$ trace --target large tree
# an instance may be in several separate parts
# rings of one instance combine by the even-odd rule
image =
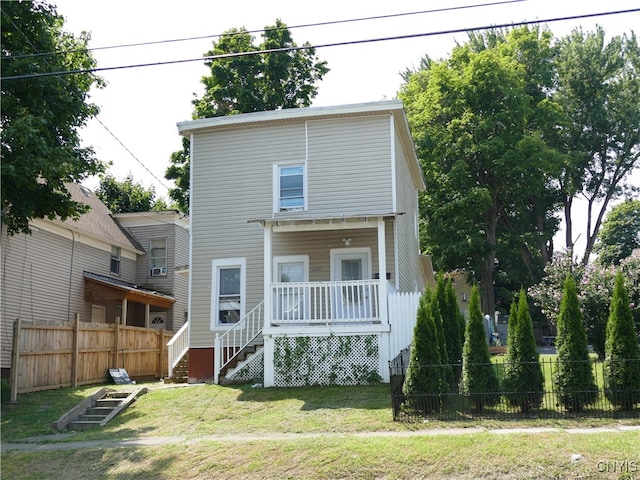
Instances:
[[[134,182],[132,175],[130,174],[121,181],[116,179],[113,175],[109,175],[102,176],[98,187],[95,192],[96,196],[114,213],[142,212],[149,211],[158,211],[167,210],[166,202],[161,198],[156,198],[154,186],[146,188],[139,182]]]
[[[48,76],[37,76],[43,73],[94,68],[96,63],[87,49],[89,35],[83,32],[78,38],[63,30],[64,20],[52,6],[40,1],[30,2],[1,2],[1,18],[2,81],[1,86],[1,219],[9,234],[30,233],[29,220],[37,218],[76,218],[88,209],[85,205],[73,201],[65,186],[65,182],[78,182],[89,176],[103,171],[104,165],[96,159],[92,148],[80,148],[79,130],[99,109],[89,101],[90,88],[103,86],[103,81],[91,73]]]
[[[193,119],[204,118],[287,108],[309,107],[318,90],[316,85],[329,70],[325,62],[319,60],[314,49],[306,42],[301,48],[293,41],[290,30],[279,18],[274,25],[265,27],[260,45],[256,45],[254,37],[244,28],[233,28],[224,33],[205,55],[212,58],[205,62],[211,73],[201,79],[206,89],[203,97],[194,99]],[[182,150],[173,153],[170,160],[171,164],[166,173],[166,178],[176,181],[176,188],[170,191],[170,196],[179,203],[184,211],[188,211],[189,171],[189,144],[184,140]]]
[[[630,256],[635,248],[640,248],[640,200],[631,200],[631,199],[615,206],[607,215],[603,222],[593,251],[598,254],[597,262],[602,265],[618,265],[620,261]]]
[[[563,200],[565,219],[566,248],[572,248],[574,243],[572,212],[573,201],[579,195],[587,201],[587,219],[584,232],[586,245],[582,263],[586,265],[593,250],[604,215],[611,201],[633,188],[625,183],[631,172],[640,164],[640,51],[635,35],[614,36],[607,43],[604,30],[600,27],[595,32],[585,33],[579,28],[560,40],[558,57],[556,61],[557,81],[554,98],[561,107],[564,117],[563,127],[558,137],[566,160],[563,172],[559,177]]]
[[[506,274],[516,269],[502,268],[501,263],[524,266],[522,273],[526,278],[509,278],[511,284],[530,284],[536,280],[549,253],[548,244],[554,233],[556,225],[551,215],[555,201],[553,191],[549,186],[560,155],[547,146],[542,132],[551,130],[558,109],[545,96],[544,91],[552,86],[552,74],[548,59],[552,57],[551,35],[547,30],[524,28],[507,32],[493,31],[471,36],[469,42],[454,49],[449,59],[437,61],[423,60],[422,69],[407,76],[408,81],[399,94],[405,105],[428,187],[421,198],[421,213],[425,226],[422,235],[424,249],[431,254],[438,269],[449,270],[464,268],[473,274],[480,284],[484,312],[492,314],[495,310],[495,272],[501,269]],[[516,258],[504,261],[509,256]]]

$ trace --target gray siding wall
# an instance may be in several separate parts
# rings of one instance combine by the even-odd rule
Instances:
[[[419,240],[416,234],[416,225],[418,210],[418,204],[417,191],[409,169],[407,157],[396,134],[395,149],[395,172],[397,199],[397,210],[405,213],[397,218],[395,229],[398,246],[398,266],[400,274],[398,285],[399,291],[414,291],[423,287],[423,283],[419,258]]]
[[[2,368],[9,368],[11,360],[13,322],[18,318],[28,321],[52,320],[61,321],[74,321],[76,313],[80,314],[81,321],[91,321],[91,304],[84,301],[84,288],[83,269],[101,275],[110,275],[110,252],[89,246],[78,241],[78,234],[75,234],[76,242],[72,241],[70,232],[68,238],[40,229],[34,230],[32,235],[7,236],[4,230],[2,237],[2,288],[1,331]],[[135,282],[135,260],[122,258],[120,279]],[[113,321],[114,312],[107,311],[107,321]]]
[[[355,117],[348,120],[328,121],[302,122],[241,128],[230,128],[196,134],[192,143],[191,182],[193,198],[190,215],[193,240],[190,265],[192,281],[190,316],[191,317],[191,347],[212,347],[216,334],[210,330],[212,272],[212,260],[228,258],[245,258],[247,271],[246,312],[263,300],[263,230],[259,223],[247,220],[273,217],[273,164],[303,162],[307,159],[308,215],[333,216],[356,214],[390,213],[392,209],[391,163],[389,116],[380,115],[373,117]],[[345,246],[338,240],[344,236],[341,232],[329,240],[338,248]],[[372,247],[376,244],[375,229],[357,232],[373,236]],[[393,230],[390,225],[387,234],[388,244],[392,246]],[[289,254],[274,243],[274,254]],[[393,264],[392,250],[387,255],[390,272]],[[326,232],[316,232],[312,239],[324,237]],[[320,250],[320,245],[305,247],[309,251]],[[323,239],[328,263],[327,241]],[[275,215],[294,216],[295,212]],[[377,263],[377,255],[372,252],[373,260]],[[357,183],[364,186],[354,188]]]
[[[159,223],[155,225],[141,226],[133,226],[127,228],[136,238],[145,251],[150,252],[150,240],[165,239],[167,243],[167,274],[163,276],[151,276],[150,271],[148,254],[139,257],[136,270],[136,283],[173,296],[176,300],[172,308],[167,311],[166,329],[177,331],[184,322],[184,314],[187,310],[188,290],[188,277],[181,275],[176,275],[175,266],[183,266],[188,264],[189,234],[187,229],[171,223],[163,224]]]
[[[309,148],[308,173],[308,204],[310,212],[330,215],[374,213],[390,213],[392,207],[391,158],[391,147],[389,121],[389,115],[334,120],[314,121],[308,123]]]

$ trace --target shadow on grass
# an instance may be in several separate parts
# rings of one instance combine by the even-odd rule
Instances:
[[[391,409],[389,384],[379,384],[377,385],[353,386],[318,386],[298,387],[254,388],[250,385],[240,385],[228,386],[239,391],[237,401],[264,402],[271,402],[285,400],[296,400],[305,402],[301,410],[338,409],[346,409],[353,408],[370,410]]]

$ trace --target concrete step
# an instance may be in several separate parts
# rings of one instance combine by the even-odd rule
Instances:
[[[104,388],[89,397],[63,415],[60,419],[51,425],[57,432],[65,429],[81,431],[98,428],[103,426],[120,412],[126,408],[140,395],[148,391],[147,387],[137,387],[132,390],[122,391],[117,391]]]

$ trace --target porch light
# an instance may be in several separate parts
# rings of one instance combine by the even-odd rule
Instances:
[[[351,238],[342,238],[342,243],[343,241],[344,245],[348,247],[349,246],[351,242]]]

